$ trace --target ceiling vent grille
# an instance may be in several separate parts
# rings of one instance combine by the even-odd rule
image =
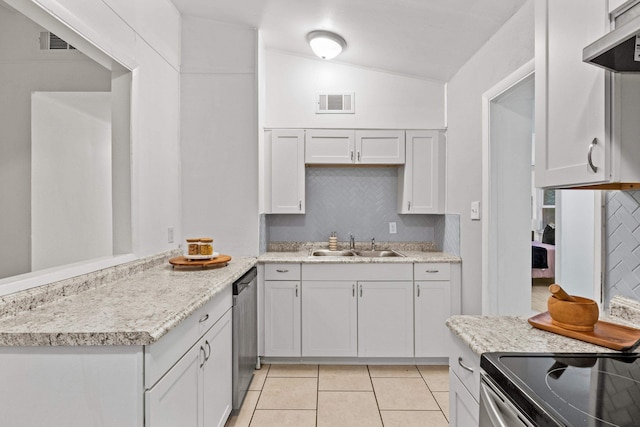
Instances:
[[[354,96],[354,92],[348,93],[321,93],[317,94],[316,107],[316,114],[351,114],[355,113]]]
[[[75,50],[75,47],[74,47],[63,40],[61,38],[50,32],[40,32],[40,50],[55,51],[60,51]]]

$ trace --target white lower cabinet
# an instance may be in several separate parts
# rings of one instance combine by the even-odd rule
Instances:
[[[479,422],[479,404],[465,387],[454,372],[450,370],[450,383],[449,396],[450,400],[449,417],[449,425],[452,427],[457,427],[478,426]]]
[[[301,317],[300,281],[277,281],[264,281],[264,322],[265,328],[264,335],[265,357],[299,357],[301,353]]]
[[[413,282],[358,282],[358,357],[414,357],[413,346]]]
[[[449,393],[450,413],[450,427],[458,427],[477,426],[479,418],[480,369],[480,357],[471,350],[465,343],[452,333],[449,333],[448,339],[450,343],[450,389]]]
[[[446,320],[451,316],[451,298],[450,281],[415,281],[415,357],[447,357],[449,354],[448,346],[444,345],[447,341],[447,336],[448,330],[445,324]]]
[[[223,427],[231,411],[232,365],[231,353],[228,349],[232,339],[231,310],[227,312],[165,375],[158,383],[146,392],[146,425],[154,427],[190,426],[207,427]]]
[[[302,356],[309,357],[354,357],[358,355],[358,303],[356,295],[356,281],[305,281],[303,285],[302,302]]]
[[[208,427],[220,427],[224,425],[231,410],[232,368],[232,356],[230,350],[232,335],[232,315],[230,309],[165,375],[161,380],[145,393],[146,407],[146,426],[155,427],[189,426]]]

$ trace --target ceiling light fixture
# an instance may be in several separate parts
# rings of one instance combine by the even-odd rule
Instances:
[[[307,39],[314,53],[319,57],[323,59],[333,59],[345,49],[347,45],[345,39],[339,35],[332,32],[321,30],[311,31],[307,36]]]

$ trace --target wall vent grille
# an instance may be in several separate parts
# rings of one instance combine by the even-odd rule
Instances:
[[[355,114],[354,92],[348,93],[318,93],[316,101],[316,114]]]
[[[75,50],[75,47],[66,42],[62,39],[54,34],[50,32],[40,32],[40,50],[55,51],[60,51]]]

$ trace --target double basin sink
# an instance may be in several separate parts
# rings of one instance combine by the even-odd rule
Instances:
[[[402,254],[393,250],[338,250],[334,251],[326,249],[319,249],[313,250],[313,249],[308,252],[310,257],[382,257],[402,257],[406,256]]]

